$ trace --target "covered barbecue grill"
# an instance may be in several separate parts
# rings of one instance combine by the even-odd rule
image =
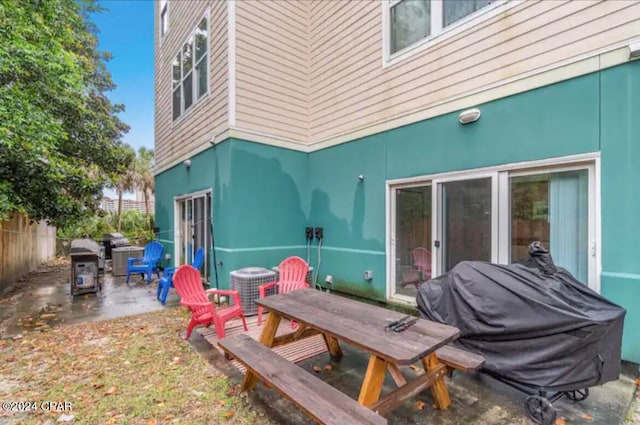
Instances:
[[[113,248],[117,248],[125,246],[130,246],[129,240],[120,233],[105,233],[102,240],[105,252],[105,260],[112,260],[112,252]]]
[[[418,311],[427,319],[458,327],[462,333],[457,342],[463,349],[476,352],[485,357],[484,371],[512,386],[531,395],[524,401],[528,416],[537,423],[554,424],[556,414],[551,403],[564,396],[579,402],[588,396],[588,388],[618,379],[621,367],[621,349],[623,322],[626,311],[606,299],[575,279],[567,270],[555,266],[548,251],[537,242],[530,246],[528,259],[514,264],[502,265],[473,261],[464,261],[455,266],[450,272],[420,285],[417,297]]]

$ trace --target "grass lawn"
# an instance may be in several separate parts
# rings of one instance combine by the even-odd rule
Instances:
[[[55,423],[62,414],[73,415],[75,424],[201,424],[230,423],[241,424],[270,423],[262,411],[255,410],[245,394],[238,394],[238,387],[229,383],[226,377],[215,370],[178,336],[178,331],[185,329],[187,322],[186,311],[179,308],[171,308],[162,311],[108,321],[86,323],[79,325],[58,327],[48,332],[33,332],[25,334],[22,339],[0,341],[0,401],[36,402],[38,410],[25,413],[0,411],[0,424],[32,424]],[[71,402],[72,411],[41,411],[42,401]]]

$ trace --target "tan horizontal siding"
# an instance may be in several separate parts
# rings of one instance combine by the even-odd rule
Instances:
[[[249,108],[245,109],[246,105],[240,102],[238,110],[244,112],[261,111],[265,113],[270,113],[276,116],[286,117],[287,121],[291,119],[298,120],[306,120],[308,117],[306,111],[302,111],[290,103],[285,101],[280,101],[272,97],[262,95],[255,92],[251,92],[247,90],[243,90],[240,94],[240,96],[249,98],[256,103]],[[277,108],[273,108],[270,106],[277,106]]]
[[[295,9],[304,10],[298,5],[293,5],[288,8],[286,2],[279,2],[275,8],[272,1],[262,1],[244,0],[237,3],[239,8],[243,10],[242,13],[245,19],[249,19],[254,18],[254,22],[257,21],[266,24],[272,22],[286,22],[286,26],[291,28],[286,35],[305,33],[307,30],[308,24],[306,18],[301,18],[300,14],[294,12]],[[256,19],[254,17],[261,17]]]
[[[282,49],[281,53],[286,54],[286,57],[299,64],[306,64],[308,57],[306,40],[298,37],[293,33],[289,32],[274,32],[273,29],[268,27],[269,23],[264,21],[249,13],[245,18],[245,24],[237,29],[239,37],[246,37],[255,41],[271,44],[275,47]]]
[[[276,102],[272,105],[275,107],[279,101],[289,104],[305,114],[308,114],[308,104],[307,99],[300,95],[296,95],[292,90],[286,90],[286,86],[279,86],[276,84],[271,84],[267,81],[265,81],[266,77],[259,79],[243,71],[237,74],[237,97],[251,97],[250,93],[257,93],[263,96],[263,101],[268,101],[269,98],[273,98]]]
[[[300,77],[300,73],[294,66],[286,64],[286,60],[282,58],[274,60],[269,56],[273,54],[261,49],[257,49],[251,44],[242,44],[244,50],[236,54],[236,62],[239,66],[238,73],[245,73],[260,79],[264,76],[273,76],[283,85],[289,88],[296,93],[308,98],[308,84]],[[250,53],[249,49],[254,49],[254,53]],[[243,64],[245,67],[254,69],[244,69]]]
[[[382,55],[382,8],[378,1],[277,0],[271,1],[236,1],[236,106],[236,125],[239,129],[306,144],[328,139],[385,122],[499,83],[505,80],[543,69],[638,36],[640,25],[640,1],[595,1],[529,0],[456,33],[446,33],[415,53],[384,67]],[[197,148],[211,131],[226,130],[228,85],[226,2],[208,1],[170,1],[170,31],[161,43],[156,43],[156,147],[161,167]],[[170,63],[189,31],[194,28],[207,6],[211,8],[210,91],[208,98],[191,111],[190,116],[171,123]]]
[[[159,9],[156,1],[155,52],[155,133],[156,169],[162,170],[173,165],[201,145],[210,134],[224,131],[228,126],[228,118],[227,3],[213,0],[199,1],[189,1],[169,1],[169,30],[162,40],[158,40],[158,29]],[[183,44],[205,14],[209,9],[209,38],[208,63],[209,93],[192,105],[193,106],[174,122],[172,116],[171,63]]]
[[[237,36],[236,41],[236,126],[242,129],[260,132],[304,143],[308,143],[309,123],[309,45],[308,27],[309,3],[289,1],[239,1],[236,7]]]
[[[372,42],[355,43],[351,40],[332,37],[332,49],[312,58],[310,100],[311,140],[316,141],[379,122],[482,87],[604,47],[637,35],[640,27],[640,1],[577,2],[544,1],[540,2],[527,2],[456,35],[386,68],[382,68],[382,28],[370,29]],[[355,14],[367,9],[369,14],[365,20],[381,20],[381,7],[366,3],[342,9]],[[312,15],[332,6],[327,2],[313,9]],[[329,28],[338,34],[344,31],[344,27],[337,23]],[[332,53],[346,50],[350,53],[336,55]],[[312,32],[312,46],[317,43]]]

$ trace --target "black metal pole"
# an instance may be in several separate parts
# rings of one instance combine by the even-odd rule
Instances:
[[[210,221],[210,228],[212,245],[213,257],[213,262],[215,278],[215,285],[216,289],[219,289],[218,275],[217,264],[216,252],[215,245],[215,241],[213,227],[212,221]]]

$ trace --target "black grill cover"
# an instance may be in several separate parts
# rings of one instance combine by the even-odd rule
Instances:
[[[529,259],[510,265],[500,265],[483,262],[465,261],[458,264],[450,272],[420,285],[417,296],[417,305],[422,318],[458,327],[462,333],[456,345],[461,348],[481,354],[486,358],[485,370],[501,379],[547,391],[564,391],[589,387],[618,379],[621,366],[621,343],[625,310],[607,300],[578,281],[566,270],[555,266],[548,252],[537,242],[530,246]]]

